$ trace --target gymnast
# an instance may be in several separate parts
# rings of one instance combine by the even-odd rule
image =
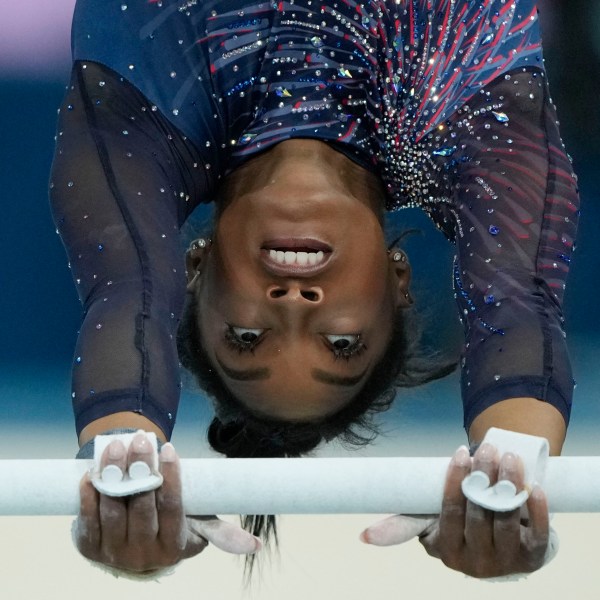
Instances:
[[[388,244],[384,231],[385,211],[420,206],[457,249],[452,274],[465,341],[461,367],[466,430],[474,450],[492,425],[547,437],[554,455],[560,452],[569,418],[573,386],[561,307],[579,217],[576,180],[562,144],[544,70],[537,10],[533,0],[262,1],[258,0],[78,0],[74,14],[72,78],[60,113],[50,192],[53,215],[85,313],[74,356],[72,398],[82,456],[89,456],[96,433],[143,430],[155,432],[163,443],[160,463],[166,479],[161,489],[122,501],[98,495],[84,478],[77,544],[86,557],[128,571],[147,574],[202,551],[208,540],[229,551],[252,553],[261,546],[256,536],[274,531],[273,517],[246,518],[247,532],[212,518],[185,518],[181,506],[177,457],[170,443],[180,392],[179,359],[193,374],[216,408],[208,433],[212,448],[230,457],[299,456],[336,437],[349,444],[368,443],[375,431],[373,416],[389,407],[398,388],[418,385],[449,373],[453,366],[427,357],[411,327],[410,265],[399,239]],[[500,456],[484,443],[471,458],[466,447],[458,450],[449,469],[442,514],[419,536],[427,551],[461,572],[481,578],[532,571],[542,566],[549,533],[544,492],[536,488],[529,499],[530,523],[521,529],[518,511],[507,516],[480,509],[463,498],[459,483],[474,467],[522,486],[522,468],[515,454]],[[184,258],[180,230],[199,203],[215,202],[213,229],[196,235]],[[117,441],[106,451],[103,461],[121,466],[149,455],[149,445],[140,435],[127,453]],[[391,525],[366,530],[362,540],[383,545],[399,541]]]

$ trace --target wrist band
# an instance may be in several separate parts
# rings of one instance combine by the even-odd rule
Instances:
[[[94,437],[81,447],[76,455],[76,459],[94,459]],[[102,435],[122,434],[135,433],[140,430],[138,428],[114,428],[102,432]],[[158,449],[159,454],[164,443],[157,439]]]

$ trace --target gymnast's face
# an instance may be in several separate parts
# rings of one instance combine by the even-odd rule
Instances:
[[[387,252],[381,225],[376,213],[367,203],[332,190],[324,191],[317,178],[304,177],[305,184],[291,186],[286,177],[275,177],[257,190],[237,196],[221,211],[210,248],[195,261],[188,255],[189,286],[198,296],[198,318],[204,346],[213,366],[231,392],[253,412],[276,419],[298,421],[319,419],[339,411],[357,395],[388,345],[395,308],[404,304],[410,275],[407,263],[394,263]],[[194,276],[194,266],[200,271]]]

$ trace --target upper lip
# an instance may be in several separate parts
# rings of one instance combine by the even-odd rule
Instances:
[[[333,254],[331,246],[319,240],[311,238],[286,238],[284,239],[275,239],[266,241],[261,247],[260,258],[266,270],[273,275],[284,277],[312,277],[322,272],[328,267]],[[270,250],[292,251],[297,252],[303,251],[312,252],[317,252],[322,251],[324,254],[324,259],[319,264],[313,265],[284,265],[277,262],[270,258],[269,253]]]

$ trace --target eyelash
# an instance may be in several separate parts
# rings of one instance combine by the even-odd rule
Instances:
[[[234,331],[234,326],[228,324],[225,334],[225,340],[228,346],[240,354],[247,352],[254,353],[255,348],[263,341],[264,333],[258,336],[257,339],[250,342],[245,342],[238,337]],[[345,348],[337,348],[326,340],[326,344],[328,348],[334,356],[335,360],[342,359],[348,361],[355,356],[359,356],[368,349],[367,347],[361,340],[359,335],[358,338],[354,344]]]
[[[341,349],[334,346],[328,343],[328,346],[333,353],[335,360],[342,359],[348,361],[352,358],[356,356],[360,356],[363,352],[367,350],[367,346],[362,342],[359,336],[356,342],[352,345],[348,347]]]
[[[262,342],[264,336],[264,332],[251,342],[245,342],[236,335],[234,331],[234,326],[228,324],[225,333],[225,340],[228,346],[240,354],[247,352],[254,353],[255,348]]]

